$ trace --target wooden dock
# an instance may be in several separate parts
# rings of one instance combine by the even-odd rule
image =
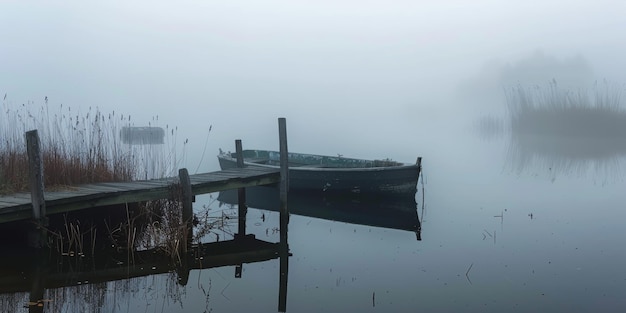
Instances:
[[[64,191],[44,192],[46,211],[48,215],[96,207],[162,199],[167,199],[170,195],[171,186],[179,184],[179,176],[170,178],[128,182],[115,182],[91,184],[69,187]],[[191,186],[192,195],[196,195],[247,187],[280,183],[280,170],[259,168],[237,168],[193,175],[189,175]],[[31,196],[29,192],[0,197],[0,223],[29,219],[33,217]]]
[[[286,118],[278,118],[280,155],[283,164],[280,169],[269,169],[244,167],[241,140],[235,141],[239,168],[199,174],[189,175],[187,169],[180,169],[178,177],[141,181],[97,183],[69,187],[62,191],[45,191],[44,182],[43,154],[40,149],[40,141],[37,129],[26,132],[26,145],[29,162],[29,180],[31,188],[30,193],[22,193],[4,196],[0,196],[0,224],[23,220],[32,220],[36,227],[31,233],[29,246],[39,248],[45,246],[47,234],[47,215],[98,207],[163,199],[171,199],[180,201],[182,205],[182,219],[187,225],[188,240],[183,249],[185,253],[191,242],[193,212],[192,203],[195,195],[234,189],[239,189],[239,223],[245,225],[246,206],[245,201],[245,187],[275,184],[279,184],[281,189],[281,218],[288,219],[287,200],[288,179]],[[245,236],[245,228],[239,233]]]
[[[43,306],[38,306],[42,302],[45,288],[53,288],[67,285],[68,274],[76,282],[84,281],[101,282],[177,270],[180,284],[186,284],[190,270],[229,265],[236,265],[235,277],[241,277],[243,263],[263,261],[280,257],[280,289],[278,311],[286,312],[286,294],[289,248],[287,242],[287,233],[289,212],[287,206],[288,181],[286,119],[278,118],[281,169],[244,167],[241,140],[235,141],[239,168],[189,175],[187,169],[180,169],[178,177],[139,181],[96,183],[69,187],[59,191],[45,191],[43,183],[44,171],[37,130],[26,132],[27,153],[29,160],[29,179],[31,192],[0,196],[0,224],[24,220],[33,221],[32,226],[27,227],[28,247],[38,252],[38,256],[46,256],[51,251],[47,239],[48,215],[66,212],[155,200],[168,199],[181,202],[182,220],[187,230],[182,232],[178,249],[181,257],[179,261],[172,263],[171,256],[158,254],[159,248],[134,253],[141,255],[143,262],[122,266],[105,264],[100,267],[91,268],[84,272],[68,271],[53,271],[44,263],[33,262],[33,277],[21,283],[23,271],[9,271],[14,275],[0,280],[0,293],[30,290],[30,300],[38,305],[29,307],[29,312],[43,312]],[[193,214],[192,203],[195,195],[224,191],[238,189],[239,230],[233,241],[192,246],[193,224]],[[246,211],[246,187],[277,184],[280,189],[280,243],[270,243],[258,240],[252,235],[245,235]],[[36,261],[43,258],[30,255],[27,260]]]

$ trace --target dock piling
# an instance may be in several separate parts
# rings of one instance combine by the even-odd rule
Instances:
[[[246,193],[246,188],[238,188],[238,236],[245,236],[246,232],[246,218],[247,214]],[[242,141],[239,139],[235,141],[236,148],[237,168],[244,168],[244,162],[242,145]]]
[[[184,237],[185,241],[182,246],[183,253],[186,253],[191,247],[193,235],[193,197],[190,178],[187,168],[183,168],[179,170],[179,178],[181,190],[182,202],[182,221],[185,226],[186,233]]]
[[[287,238],[289,218],[289,210],[287,204],[287,198],[289,185],[288,156],[286,122],[286,118],[278,118],[279,128],[280,168],[281,181],[280,182],[280,246],[280,250],[279,295],[278,312],[286,312],[288,271],[288,265],[289,251]]]
[[[281,213],[285,213],[288,214],[287,201],[287,196],[289,184],[288,159],[287,135],[286,128],[286,118],[279,118],[279,136],[280,158],[280,172],[281,176],[280,189]]]
[[[43,162],[42,153],[40,147],[40,141],[37,130],[32,130],[25,133],[26,138],[27,152],[29,167],[29,180],[31,192],[32,214],[36,227],[29,239],[29,244],[31,247],[40,248],[44,246],[47,239],[47,234],[45,230],[46,223],[46,207],[44,195],[43,166]]]
[[[281,231],[281,237],[280,240],[283,243],[287,243],[287,230],[289,219],[289,211],[287,203],[288,190],[289,186],[288,155],[287,139],[286,122],[286,118],[278,118],[279,128],[279,136],[280,158],[280,174],[281,178],[280,185],[280,222],[281,230],[284,228],[285,231]]]

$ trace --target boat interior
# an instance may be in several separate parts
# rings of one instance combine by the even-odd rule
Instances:
[[[404,164],[387,159],[383,160],[365,160],[361,159],[347,158],[340,156],[335,157],[295,153],[289,153],[289,167],[342,168],[361,168],[384,167],[389,167],[402,166]],[[261,150],[243,150],[245,162],[268,165],[280,166],[280,157],[278,152]],[[237,156],[233,153],[230,155],[234,158]]]

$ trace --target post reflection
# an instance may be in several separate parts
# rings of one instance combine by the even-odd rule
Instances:
[[[174,258],[162,249],[149,249],[130,253],[107,251],[93,255],[70,255],[47,251],[3,249],[0,258],[0,312],[13,312],[25,307],[30,312],[82,311],[86,309],[96,312],[103,311],[110,296],[116,301],[131,302],[143,285],[147,288],[151,288],[147,281],[150,276],[160,276],[159,280],[166,285],[166,295],[158,297],[169,298],[175,302],[180,300],[188,286],[190,271],[229,266],[235,267],[240,279],[243,265],[279,259],[280,265],[279,276],[278,308],[280,312],[286,312],[287,294],[289,247],[287,241],[287,223],[280,227],[281,233],[280,242],[270,242],[258,239],[254,234],[235,234],[233,239],[207,243],[194,244],[189,252]]]
[[[289,247],[287,242],[281,242],[279,248],[280,269],[279,276],[279,293],[278,308],[278,312],[287,312],[287,290],[288,280],[289,262],[289,258],[291,255],[289,252]],[[281,232],[284,232],[284,236],[281,234],[281,239],[283,238],[287,238],[287,227],[281,227]]]

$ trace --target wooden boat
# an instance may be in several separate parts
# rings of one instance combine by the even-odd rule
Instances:
[[[289,165],[289,190],[310,191],[321,191],[329,193],[340,192],[386,195],[410,195],[414,196],[417,190],[417,183],[421,168],[421,158],[414,164],[408,164],[387,160],[369,160],[350,158],[339,156],[326,156],[296,153],[288,153]],[[280,162],[280,152],[261,150],[243,150],[244,166],[279,168]],[[236,153],[221,152],[218,156],[221,169],[233,168],[237,166]]]

